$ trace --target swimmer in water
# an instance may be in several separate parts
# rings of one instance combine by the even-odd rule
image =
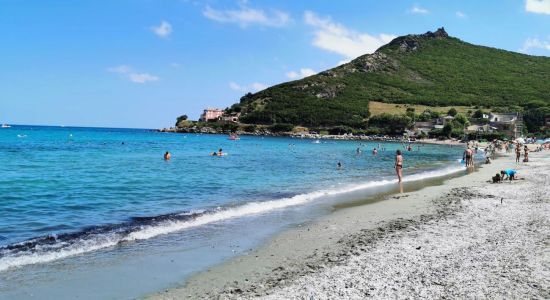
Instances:
[[[342,167],[342,165],[340,161],[338,161],[337,166],[338,169],[341,169]]]
[[[221,147],[218,151],[218,155],[217,153],[218,156],[223,156],[224,154],[222,150],[222,149]]]
[[[164,155],[164,160],[169,160],[171,159],[171,155],[170,152],[166,151]]]
[[[373,155],[377,155],[378,150],[376,149],[378,148],[374,148],[373,151]]]

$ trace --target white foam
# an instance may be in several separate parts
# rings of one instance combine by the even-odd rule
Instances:
[[[396,183],[398,179],[390,179],[386,180],[372,181],[365,183],[345,186],[334,189],[317,191],[282,199],[258,202],[252,202],[232,208],[220,209],[214,212],[201,215],[191,220],[173,221],[168,221],[155,225],[145,225],[140,229],[125,236],[115,233],[93,239],[79,241],[67,247],[47,252],[23,253],[21,255],[7,256],[0,258],[0,272],[15,267],[52,261],[93,251],[114,246],[121,242],[142,240],[176,232],[195,227],[236,218],[265,213],[275,210],[305,204],[324,197],[338,195]],[[456,166],[414,174],[404,178],[405,182],[416,181],[448,175],[465,169],[464,166]]]
[[[27,253],[21,255],[4,257],[0,259],[0,272],[4,271],[8,269],[27,265],[43,263],[49,262],[85,253],[117,245],[119,241],[115,239],[111,239],[99,243],[97,240],[90,240],[79,242],[74,245],[54,251]]]

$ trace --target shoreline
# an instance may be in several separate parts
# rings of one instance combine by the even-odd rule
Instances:
[[[358,135],[348,134],[338,135],[320,134],[298,133],[285,132],[281,133],[261,132],[263,133],[237,132],[237,135],[242,136],[271,137],[278,137],[298,139],[319,140],[331,140],[354,141],[390,142],[403,143],[437,144],[440,145],[464,145],[467,144],[458,140],[450,139],[440,140],[432,138],[410,140],[400,136],[390,136],[386,135],[382,136],[372,135]],[[161,133],[188,134],[200,134],[228,136],[232,132],[208,131],[201,132],[189,131],[179,131],[171,128],[155,129],[153,131]]]
[[[461,197],[471,198],[475,196],[466,189],[469,185],[474,189],[486,188],[486,181],[498,170],[515,166],[510,156],[503,156],[489,165],[483,165],[476,172],[447,180],[441,185],[429,186],[417,191],[382,196],[384,200],[355,206],[335,208],[332,213],[313,222],[298,225],[285,231],[271,239],[258,249],[240,256],[193,276],[183,285],[170,288],[152,295],[147,295],[147,299],[212,298],[248,298],[278,294],[284,298],[285,288],[295,293],[301,289],[292,286],[300,286],[300,280],[309,276],[316,276],[347,264],[356,257],[364,254],[364,249],[377,245],[380,240],[393,236],[430,223],[445,220],[462,209]],[[547,153],[537,154],[535,160],[542,159],[549,165]],[[309,295],[323,298],[323,291],[309,291]],[[526,168],[520,165],[520,175]]]

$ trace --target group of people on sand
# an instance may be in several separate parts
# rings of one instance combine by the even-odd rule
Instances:
[[[518,143],[515,148],[516,160],[516,162],[520,162],[521,154],[521,148],[522,150],[521,144]],[[524,145],[523,147],[524,153],[523,151],[524,157],[523,162],[528,162],[529,160],[529,156],[528,158],[529,153],[529,149],[527,145]]]

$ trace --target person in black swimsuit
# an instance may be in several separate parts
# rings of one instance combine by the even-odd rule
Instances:
[[[397,150],[396,152],[395,167],[398,178],[398,181],[401,182],[402,180],[402,175],[403,159],[402,155],[401,150]]]

